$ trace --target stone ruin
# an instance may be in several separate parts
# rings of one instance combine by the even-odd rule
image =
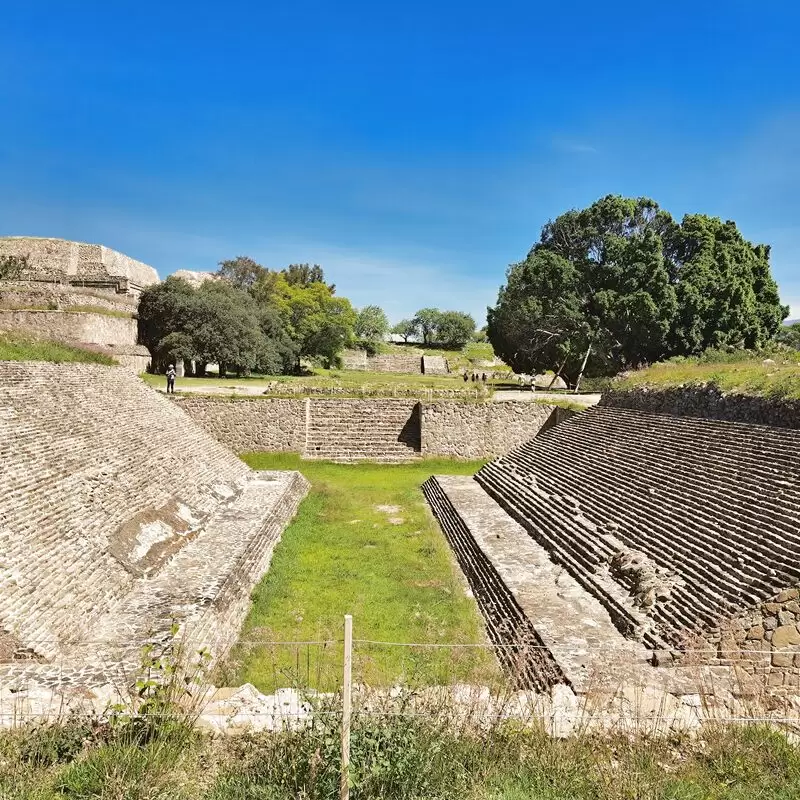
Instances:
[[[502,660],[515,651],[506,644],[529,644],[524,663],[513,663],[522,683],[541,689],[564,682],[578,692],[624,684],[658,685],[680,694],[688,678],[765,688],[777,695],[800,695],[800,417],[775,407],[775,425],[765,424],[765,403],[722,402],[719,397],[668,403],[644,392],[639,403],[630,395],[605,397],[600,405],[562,421],[469,477],[435,476],[423,488],[472,588]],[[757,406],[759,425],[732,411]],[[713,418],[726,408],[728,419]]]
[[[148,350],[137,343],[138,333],[136,319],[138,298],[144,288],[158,282],[158,275],[152,267],[104,246],[49,238],[19,237],[0,237],[0,256],[27,257],[27,265],[20,274],[0,282],[0,330],[19,332],[84,346],[115,358],[119,363],[137,372],[145,371],[150,359]],[[97,312],[70,309],[96,307]]]
[[[305,479],[297,472],[254,472],[191,420],[177,406],[119,367],[0,362],[0,635],[0,686],[93,686],[124,678],[139,667],[142,644],[167,640],[176,625],[179,639],[191,650],[207,648],[213,661],[223,658],[235,640],[249,608],[251,589],[267,570],[275,544],[308,488]]]

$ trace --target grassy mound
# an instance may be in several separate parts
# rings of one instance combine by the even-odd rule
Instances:
[[[708,385],[725,392],[757,395],[778,399],[800,399],[800,351],[740,351],[732,353],[709,351],[701,356],[693,358],[676,358],[625,374],[606,384],[604,388],[616,388],[623,389],[640,387],[665,388]]]
[[[15,334],[0,332],[0,361],[42,361],[56,363],[67,363],[71,362],[92,363],[107,365],[113,365],[117,363],[112,357],[86,349],[54,341],[33,339]]]

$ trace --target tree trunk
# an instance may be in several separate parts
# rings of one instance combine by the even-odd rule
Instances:
[[[591,343],[588,347],[583,360],[579,374],[577,378],[574,393],[577,394],[579,390],[581,380],[592,349],[593,344]]]
[[[552,388],[554,383],[561,373],[565,365],[567,360],[568,360],[569,354],[567,354],[561,364],[555,372],[553,378],[548,386],[548,390]]]

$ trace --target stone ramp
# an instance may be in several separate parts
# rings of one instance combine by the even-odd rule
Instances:
[[[42,663],[19,662],[20,667],[42,673],[69,662],[72,675],[90,674],[115,639],[124,638],[123,651],[139,647],[136,636],[168,634],[173,618],[189,636],[222,654],[236,635],[249,606],[250,590],[266,569],[271,549],[308,486],[297,472],[259,476],[186,416],[178,407],[120,368],[93,365],[2,362],[0,366],[0,603],[0,633],[14,641],[14,649]]]
[[[438,476],[431,477],[424,487],[426,498],[453,548],[485,618],[491,641],[496,644],[527,638],[540,644],[536,663],[526,664],[533,688],[543,688],[564,681],[580,694],[592,691],[613,691],[624,684],[688,690],[678,672],[653,669],[649,664],[651,653],[643,644],[623,637],[600,602],[565,570],[551,561],[546,550],[530,537],[525,529],[511,518],[470,476]],[[501,647],[498,652],[502,662],[504,652]]]
[[[569,419],[480,470],[475,479],[578,582],[599,598],[623,633],[639,636],[654,648],[663,640],[679,644],[690,631],[715,631],[721,620],[765,600],[800,579],[800,431],[765,426],[649,413],[599,406]],[[634,599],[635,607],[626,604],[625,597]]]

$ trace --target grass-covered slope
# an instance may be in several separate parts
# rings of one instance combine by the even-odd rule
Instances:
[[[105,355],[83,348],[54,341],[33,339],[15,334],[0,332],[0,361],[42,361],[55,363],[78,362],[112,365],[116,364],[115,360]]]
[[[729,353],[711,351],[697,358],[677,358],[624,374],[603,388],[628,389],[638,387],[665,388],[708,385],[727,393],[753,394],[778,399],[800,399],[800,352],[790,351],[773,351],[758,353],[748,351]]]
[[[270,647],[248,644],[253,640],[288,642],[341,639],[344,614],[353,614],[355,638],[397,642],[440,643],[477,643],[486,641],[481,617],[453,560],[446,541],[425,502],[420,486],[431,473],[473,474],[481,463],[429,460],[407,465],[345,465],[303,460],[295,455],[258,453],[243,457],[255,469],[300,469],[313,486],[276,549],[270,571],[254,592],[253,605],[242,635],[244,642],[234,654],[234,683],[249,681],[265,692],[277,687],[309,684],[318,688],[332,688],[341,678],[341,652],[334,647]],[[496,661],[487,649],[460,650],[363,646],[357,649],[356,668],[359,678],[373,685],[390,685],[401,679],[423,683],[478,682],[496,677]]]

